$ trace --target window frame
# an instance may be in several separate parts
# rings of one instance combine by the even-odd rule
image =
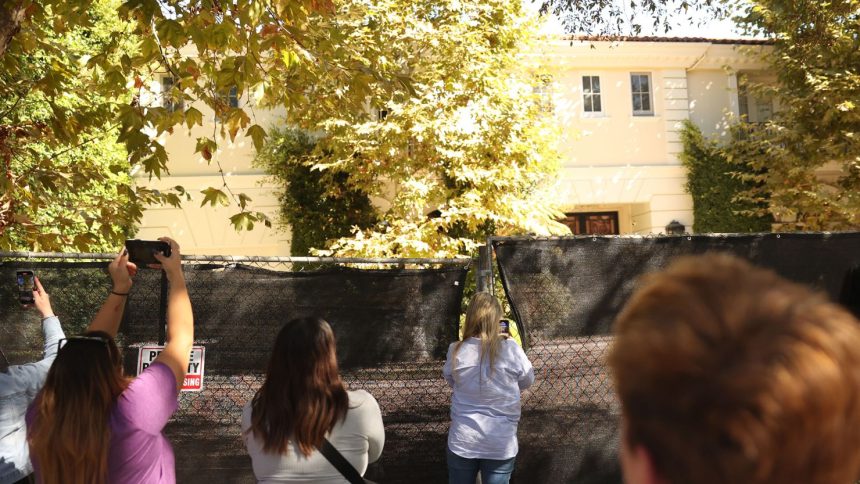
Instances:
[[[655,115],[653,89],[653,78],[651,72],[630,72],[631,106],[632,115],[646,117]],[[643,76],[647,77],[648,83],[648,88],[647,92],[641,90],[637,91],[634,91],[633,80],[634,76]],[[644,109],[636,110],[635,107],[634,100],[637,95],[642,96],[647,95],[649,106],[649,110],[642,110]]]
[[[585,117],[601,117],[605,115],[605,111],[602,96],[602,91],[600,75],[584,74],[580,76],[581,80],[582,98],[582,115]],[[593,106],[595,97],[597,99],[600,106],[600,110],[593,110]],[[590,99],[592,110],[590,111],[586,109],[586,99]],[[598,84],[598,92],[593,92],[594,83],[593,82],[596,77]],[[585,81],[587,77],[589,80],[589,93],[586,93]]]
[[[226,93],[222,92],[218,94],[218,100],[226,105],[230,109],[239,109],[239,101],[241,96],[238,90],[238,86],[234,85],[228,89]],[[216,123],[223,122],[220,118],[217,113],[213,117],[213,121]]]
[[[226,95],[226,103],[229,107],[234,109],[239,108],[239,102],[240,94],[239,96],[238,86],[234,85],[229,88],[229,89]]]

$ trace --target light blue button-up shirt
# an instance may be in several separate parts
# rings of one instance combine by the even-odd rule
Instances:
[[[0,372],[0,484],[11,484],[27,476],[33,472],[31,461],[29,455],[25,417],[28,405],[32,402],[44,383],[48,372],[57,354],[59,340],[65,337],[58,318],[54,316],[44,319],[42,323],[45,342],[44,358],[37,362],[21,365],[10,366],[6,372]]]
[[[464,340],[454,360],[453,353],[457,343],[451,343],[443,370],[443,375],[453,390],[451,409],[451,424],[448,437],[448,447],[454,454],[467,459],[481,459],[506,460],[516,456],[518,451],[517,428],[521,413],[520,392],[532,385],[535,379],[534,368],[520,346],[511,339],[502,340],[493,368],[481,355],[481,340],[473,337]]]

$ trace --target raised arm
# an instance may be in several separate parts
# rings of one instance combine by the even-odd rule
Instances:
[[[124,248],[109,265],[108,268],[113,285],[110,293],[88,328],[88,331],[103,331],[112,337],[116,337],[128,295],[132,285],[132,277],[138,272],[135,264],[128,261],[128,253]]]
[[[59,340],[65,337],[58,318],[54,314],[48,294],[43,287],[39,279],[35,277],[35,285],[33,293],[34,299],[34,305],[39,311],[42,318],[41,322],[44,336],[44,356],[42,360],[24,365],[10,367],[10,373],[21,381],[26,382],[29,388],[34,392],[40,389],[57,354]]]
[[[165,257],[161,254],[155,254],[166,274],[169,284],[167,324],[167,343],[163,352],[154,361],[166,364],[173,371],[178,387],[182,386],[187,370],[194,336],[193,315],[190,300],[181,266],[181,258],[178,244],[172,239],[164,237],[159,239],[169,243],[171,248],[171,257]]]
[[[43,287],[38,277],[35,278],[34,299],[34,306],[38,309],[41,314],[44,338],[44,357],[43,361],[48,361],[48,366],[56,356],[60,339],[65,337],[58,318],[55,315],[51,305],[49,296]]]

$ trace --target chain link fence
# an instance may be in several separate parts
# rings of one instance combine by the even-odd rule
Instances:
[[[469,260],[397,260],[395,264],[359,259],[324,259],[185,257],[184,270],[195,317],[195,344],[206,346],[204,391],[181,393],[179,409],[165,431],[174,448],[179,483],[238,483],[255,482],[240,432],[241,411],[260,386],[275,336],[286,320],[315,314],[329,321],[335,333],[341,373],[349,389],[364,389],[376,397],[382,409],[387,441],[381,462],[373,471],[385,482],[404,482],[420,476],[416,482],[442,482],[447,478],[444,460],[451,392],[440,375],[448,344],[457,338],[461,299]],[[17,268],[33,269],[45,287],[68,335],[83,332],[111,288],[106,266],[110,256],[94,254],[35,258],[0,255],[0,298],[0,345],[14,364],[41,358],[42,339],[37,312],[20,308],[13,276]],[[136,276],[117,340],[124,349],[125,373],[135,375],[139,346],[162,342],[166,290],[160,271],[143,269]]]
[[[642,274],[665,267],[674,257],[711,251],[726,251],[748,259],[758,265],[770,268],[788,279],[818,288],[849,307],[860,302],[860,234],[856,233],[766,234],[630,237],[585,236],[553,238],[490,238],[505,292],[515,316],[525,330],[527,353],[536,369],[536,383],[524,394],[522,419],[519,427],[520,446],[515,477],[521,482],[621,483],[621,478],[615,454],[619,438],[618,425],[620,411],[604,361],[609,346],[612,323],[633,290],[637,279]]]
[[[345,382],[352,389],[366,389],[381,403],[387,441],[376,477],[381,482],[446,483],[445,453],[451,394],[440,373],[448,344],[456,339],[468,261],[362,260],[196,257],[187,259],[184,267],[194,311],[196,344],[206,346],[204,391],[181,394],[180,409],[165,430],[175,449],[179,483],[253,483],[250,462],[239,434],[241,411],[259,387],[275,334],[290,318],[317,314],[331,323],[338,341],[338,356]],[[617,459],[619,409],[604,362],[613,321],[641,274],[664,267],[674,256],[720,250],[743,256],[792,280],[813,285],[837,299],[860,298],[860,234],[770,234],[717,236],[498,238],[490,239],[504,289],[516,319],[525,330],[524,347],[536,370],[536,384],[524,393],[514,482],[567,483],[621,483]],[[26,254],[0,254],[0,301],[0,345],[15,364],[40,358],[42,339],[36,313],[20,309],[13,277],[16,268],[33,268],[43,282],[68,335],[82,332],[103,301],[111,284],[105,269],[109,255],[83,254],[35,258]],[[137,347],[163,339],[163,284],[160,271],[142,270],[136,278],[118,338],[125,351],[126,372],[136,372]]]

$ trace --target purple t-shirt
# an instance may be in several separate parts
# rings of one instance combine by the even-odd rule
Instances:
[[[174,374],[168,366],[162,363],[154,363],[145,369],[118,398],[109,418],[111,437],[108,459],[108,483],[141,484],[175,484],[175,460],[172,448],[162,433],[163,428],[178,406],[178,392]],[[33,421],[33,406],[27,414],[28,425]],[[34,462],[37,479],[39,474],[38,463]]]
[[[111,447],[108,460],[108,482],[117,483],[175,484],[175,460],[172,448],[162,432],[169,419],[178,408],[178,393],[175,376],[170,368],[162,363],[155,363],[145,369],[118,398],[109,420],[111,431]]]

